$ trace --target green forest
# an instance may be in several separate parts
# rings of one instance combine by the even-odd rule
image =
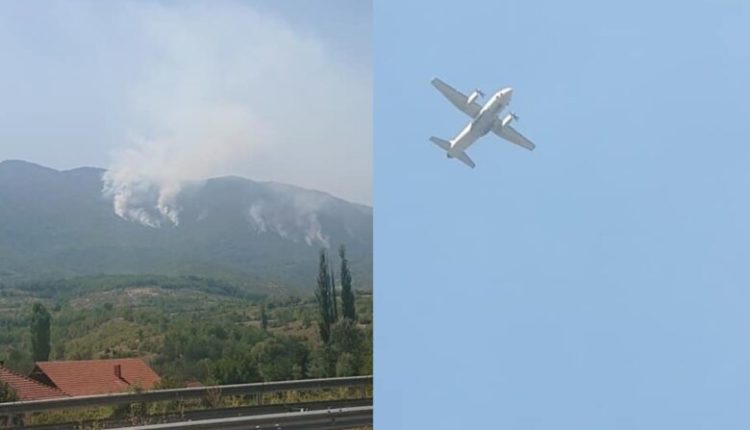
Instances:
[[[309,294],[277,289],[254,289],[251,284],[193,276],[171,276],[115,275],[39,281],[0,286],[0,360],[9,368],[22,373],[30,371],[36,360],[74,360],[129,357],[143,357],[161,377],[163,387],[178,387],[194,381],[210,385],[320,377],[365,375],[372,373],[372,295],[370,290],[352,290],[351,276],[343,250],[335,257],[321,253],[317,279],[311,279]],[[48,338],[43,337],[45,318],[38,318],[48,312]]]

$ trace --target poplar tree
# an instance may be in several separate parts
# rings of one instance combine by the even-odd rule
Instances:
[[[261,327],[263,331],[266,331],[268,326],[268,321],[265,302],[261,303],[260,312],[260,317]]]
[[[344,246],[342,245],[339,249],[339,254],[341,261],[340,277],[341,279],[341,290],[342,312],[343,317],[353,321],[356,320],[355,298],[352,289],[352,279],[347,260]]]
[[[334,323],[339,320],[338,310],[338,306],[336,292],[335,278],[332,260],[330,263],[330,278],[331,282],[330,287],[330,294],[332,298],[331,308],[332,320]]]
[[[318,324],[321,338],[326,345],[330,341],[330,335],[331,325],[334,321],[332,311],[331,282],[325,250],[321,250],[320,254],[319,271],[317,281],[317,287],[315,293],[319,310],[319,319]]]
[[[35,362],[48,361],[50,352],[50,322],[51,318],[49,313],[45,307],[40,303],[35,303],[32,308],[31,329],[31,333],[32,355]]]

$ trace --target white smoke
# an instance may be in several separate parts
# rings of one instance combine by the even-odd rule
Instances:
[[[328,236],[323,234],[323,230],[318,218],[318,214],[326,199],[323,195],[313,194],[296,194],[294,200],[295,213],[300,214],[297,219],[297,224],[305,233],[305,241],[310,247],[314,244],[320,244],[329,249],[330,242]]]
[[[163,5],[140,3],[128,16],[137,20],[144,40],[144,63],[135,71],[130,96],[131,138],[126,146],[115,154],[104,179],[104,193],[111,197],[118,216],[153,227],[180,223],[179,194],[186,182],[229,174],[289,183],[325,190],[352,200],[369,202],[371,195],[371,110],[370,71],[350,64],[313,35],[300,33],[285,22],[241,4],[221,3],[222,7],[210,7],[206,4],[186,2]],[[311,228],[310,240],[323,240],[317,220],[311,218],[301,223]],[[267,220],[257,225],[262,229],[271,228]]]
[[[252,224],[255,228],[257,232],[264,233],[268,231],[265,218],[263,212],[263,203],[257,202],[252,204],[248,212]]]
[[[247,217],[250,224],[257,233],[273,233],[283,238],[299,242],[303,242],[310,246],[323,246],[327,248],[331,245],[329,235],[324,234],[318,216],[326,197],[307,198],[302,194],[295,194],[290,202],[276,202],[272,203],[262,200],[255,201],[247,211]],[[290,226],[295,229],[290,231]]]
[[[324,235],[316,214],[313,213],[308,215],[302,227],[304,228],[305,234],[305,242],[308,246],[312,246],[314,244],[322,244],[326,248],[330,247],[328,236]]]

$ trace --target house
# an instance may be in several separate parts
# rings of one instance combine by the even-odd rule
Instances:
[[[37,400],[66,397],[68,396],[58,389],[42,384],[30,378],[21,375],[7,368],[0,361],[0,381],[12,388],[19,400]]]
[[[29,377],[41,383],[55,388],[69,396],[79,396],[125,392],[138,388],[146,390],[153,389],[160,379],[159,375],[154,372],[143,360],[136,358],[124,358],[122,359],[86,360],[78,361],[59,361],[37,362]]]

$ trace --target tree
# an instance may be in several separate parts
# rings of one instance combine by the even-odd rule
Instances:
[[[260,312],[260,317],[261,327],[263,331],[266,331],[268,326],[268,320],[267,316],[265,303],[261,303]]]
[[[214,379],[220,384],[234,384],[256,382],[261,381],[255,359],[251,352],[247,351],[240,354],[225,356],[213,362],[210,371]]]
[[[359,374],[364,375],[373,375],[373,352],[372,325],[368,325],[364,333],[364,338],[360,349],[360,353],[362,358],[360,365]]]
[[[358,371],[358,363],[357,358],[354,354],[346,352],[348,353],[342,353],[336,360],[335,373],[337,377],[345,377],[356,376]]]
[[[17,401],[18,399],[16,392],[11,386],[4,382],[0,380],[0,403]]]
[[[344,246],[342,245],[339,250],[339,254],[341,261],[340,278],[341,276],[341,291],[342,313],[343,317],[354,321],[356,319],[355,297],[352,288],[352,279],[347,260]]]
[[[321,338],[324,343],[328,343],[330,339],[330,334],[331,326],[335,321],[333,309],[334,304],[334,300],[332,296],[331,282],[325,250],[321,250],[320,254],[319,271],[317,282],[317,286],[315,294],[319,310],[319,330]]]
[[[51,318],[49,313],[45,307],[40,303],[35,303],[32,308],[31,329],[32,357],[34,361],[48,361],[50,353],[50,322]]]
[[[364,343],[365,337],[361,330],[357,327],[355,322],[345,317],[344,319],[331,326],[330,356],[333,360],[332,365],[336,376],[353,376],[358,373],[365,358],[363,355],[366,351]]]
[[[348,319],[343,320],[338,322],[331,327],[331,338],[330,345],[334,354],[337,356],[344,353],[350,353],[355,354],[359,353],[362,349],[364,338],[364,333],[358,328],[354,322]]]
[[[283,380],[298,379],[304,376],[302,370],[307,367],[309,351],[305,344],[291,337],[280,337],[271,337],[258,343],[251,349],[250,354],[257,367],[258,372],[265,382]]]
[[[335,368],[332,367],[332,363],[335,363],[335,357],[334,357],[330,347],[326,344],[322,345],[318,345],[311,349],[307,371],[307,376],[314,378],[326,378],[335,376]]]
[[[330,287],[330,294],[332,298],[332,321],[335,322],[339,320],[338,312],[338,308],[336,292],[335,278],[333,266],[331,261],[330,272],[330,278],[331,282]]]

